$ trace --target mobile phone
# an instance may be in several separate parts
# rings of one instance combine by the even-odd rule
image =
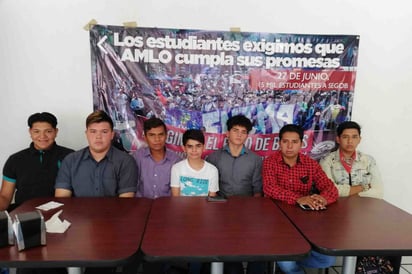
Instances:
[[[304,210],[311,210],[316,211],[316,210],[311,208],[309,205],[305,205],[299,204],[300,208]],[[319,210],[326,210],[326,207],[322,207],[324,208],[320,208]]]
[[[227,198],[222,196],[216,195],[218,196],[208,196],[207,199],[208,202],[223,202],[227,201]]]
[[[300,208],[304,210],[313,210],[309,205],[301,204],[299,204]]]
[[[209,196],[207,197],[207,201],[212,202],[223,202],[227,201],[227,197],[221,192],[219,190],[216,194],[216,196]]]

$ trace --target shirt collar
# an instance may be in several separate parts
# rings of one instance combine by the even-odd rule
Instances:
[[[150,149],[149,147],[145,147],[143,151],[144,152],[143,155],[144,157],[148,157],[152,158],[151,154]],[[170,160],[170,153],[168,149],[166,147],[165,150],[165,156],[163,160],[161,161]]]
[[[55,148],[56,142],[53,143],[48,150],[38,150],[34,147],[34,143],[32,142],[30,145],[29,150],[30,148],[30,153],[34,154],[35,155],[40,153],[41,152],[49,151],[53,150],[54,146]]]
[[[232,155],[230,149],[229,145],[225,145],[223,149],[231,155]],[[243,146],[241,151],[239,155],[240,156],[247,153],[247,150],[245,146]]]
[[[84,160],[89,158],[94,160],[93,156],[91,155],[89,147],[87,147],[84,149],[83,160]],[[106,158],[110,160],[112,159],[113,151],[113,147],[112,145],[106,154],[103,158],[102,160],[106,159]]]
[[[353,161],[357,161],[359,159],[358,155],[358,151],[356,151],[352,154],[351,159],[352,157]],[[340,159],[342,159],[343,155],[344,154],[342,154],[340,149],[338,149],[339,160]]]
[[[290,166],[285,162],[284,162],[282,154],[280,150],[279,150],[276,155],[276,160],[278,163],[282,163],[288,166]],[[296,165],[297,164],[301,164],[302,162],[301,153],[298,154]]]

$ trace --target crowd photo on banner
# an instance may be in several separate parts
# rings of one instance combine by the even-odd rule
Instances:
[[[303,127],[305,135],[302,151],[317,160],[334,148],[335,129],[339,123],[350,120],[354,95],[359,37],[352,35],[316,35],[261,33],[149,28],[127,28],[119,26],[95,25],[90,31],[94,108],[106,111],[114,120],[118,143],[127,151],[134,151],[145,145],[140,133],[145,119],[156,116],[164,120],[168,128],[167,147],[180,153],[182,134],[187,129],[202,129],[206,137],[204,157],[225,144],[226,121],[232,116],[243,114],[253,122],[253,128],[245,145],[263,158],[278,150],[278,132],[283,125],[292,123]]]

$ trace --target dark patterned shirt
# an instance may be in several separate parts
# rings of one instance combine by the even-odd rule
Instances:
[[[262,175],[263,179],[263,189],[266,196],[278,200],[284,201],[290,204],[295,204],[297,200],[301,197],[310,195],[314,186],[319,191],[321,196],[322,196],[327,200],[328,204],[335,202],[338,197],[338,192],[334,184],[326,175],[316,161],[305,155],[299,154],[297,163],[292,168],[284,162],[280,151],[277,152],[265,159],[263,163]]]

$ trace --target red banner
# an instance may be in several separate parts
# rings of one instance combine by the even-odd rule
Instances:
[[[287,90],[296,90],[311,91],[318,90],[329,91],[333,90],[350,91],[354,89],[355,79],[355,71],[327,70],[304,70],[300,69],[288,70],[272,70],[254,69],[250,71],[250,84],[252,89],[257,89],[264,90],[268,89]]]

